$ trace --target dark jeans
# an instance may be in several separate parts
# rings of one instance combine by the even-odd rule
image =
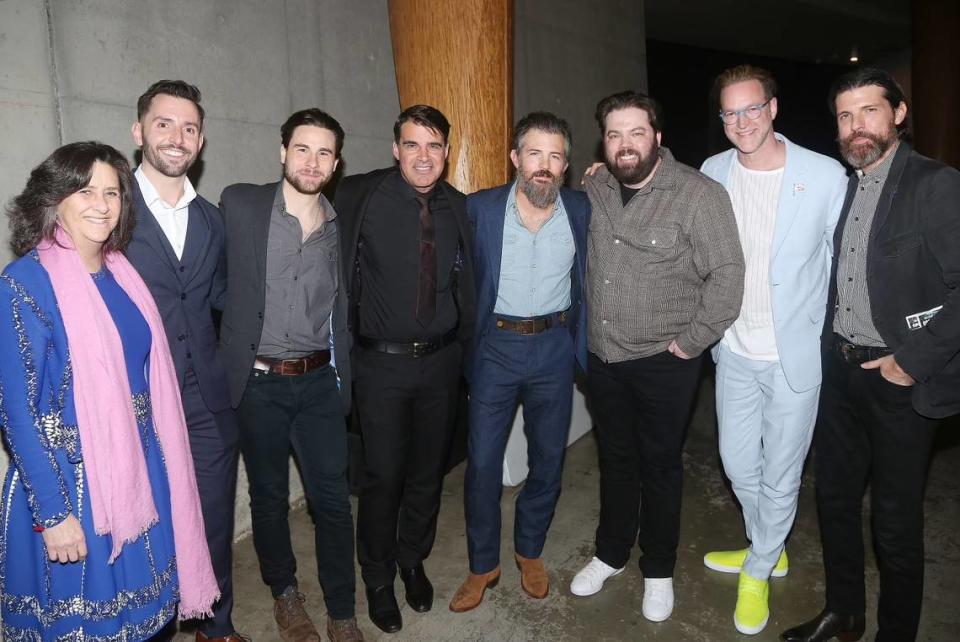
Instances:
[[[453,344],[424,357],[388,354],[361,348],[355,351],[355,395],[365,454],[365,479],[358,506],[357,545],[363,580],[368,587],[392,585],[398,564],[406,568],[415,567],[428,557],[434,542],[443,480],[457,406],[460,377],[461,351],[459,344]]]
[[[315,524],[315,540],[318,575],[329,615],[334,619],[354,618],[355,573],[354,568],[353,526],[346,479],[347,451],[345,422],[334,368],[324,367],[299,376],[289,376],[253,371],[237,413],[241,429],[241,448],[248,476],[254,543],[264,581],[269,585],[275,599],[287,587],[296,585],[296,562],[291,545],[289,523],[289,456],[292,449],[300,469],[306,496]]]
[[[879,569],[881,595],[878,607],[879,640],[913,640],[916,636],[922,601],[924,560],[923,549],[923,494],[936,421],[917,414],[911,404],[911,389],[884,381],[879,370],[866,370],[843,361],[834,351],[824,356],[824,378],[821,390],[819,418],[814,436],[817,501],[825,567],[827,608],[840,613],[858,615],[865,613],[864,548],[862,533],[862,497],[868,482],[871,487],[871,519]]]
[[[626,565],[635,536],[643,553],[639,566],[646,578],[673,577],[679,538],[682,485],[682,448],[699,378],[701,357],[685,360],[664,352],[649,357],[617,363],[605,363],[591,352],[588,359],[587,387],[599,445],[601,482],[601,511],[596,536],[596,557],[616,569]]]
[[[183,405],[200,500],[207,542],[212,564],[222,597],[213,605],[213,617],[199,621],[199,629],[209,637],[223,637],[235,632],[231,617],[233,605],[232,565],[232,550],[234,527],[234,513],[238,460],[238,427],[233,409],[213,413],[208,409],[202,398],[196,375],[192,369],[187,369],[182,394]]]
[[[535,335],[523,335],[505,330],[492,330],[482,352],[476,355],[479,362],[471,383],[469,407],[468,463],[465,479],[466,519],[470,570],[477,575],[491,571],[500,564],[502,475],[504,454],[518,400],[523,406],[524,431],[527,437],[529,474],[517,498],[514,537],[516,553],[531,559],[540,557],[560,491],[562,468],[570,422],[574,371],[574,351],[569,329],[558,327]]]

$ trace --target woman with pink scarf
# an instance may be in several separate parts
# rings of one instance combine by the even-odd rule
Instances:
[[[0,278],[0,423],[11,460],[0,499],[0,637],[6,640],[145,640],[155,636],[178,612],[181,619],[206,616],[219,594],[207,551],[178,385],[158,310],[144,283],[122,253],[131,233],[130,191],[132,178],[126,159],[110,146],[86,141],[63,146],[33,170],[23,192],[8,207],[13,249],[20,258],[7,266]]]

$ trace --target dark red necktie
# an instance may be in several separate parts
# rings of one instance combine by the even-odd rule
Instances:
[[[419,214],[420,238],[420,255],[416,317],[418,321],[423,327],[427,327],[435,316],[437,287],[437,265],[435,241],[435,230],[434,221],[428,206],[428,200],[426,196],[421,195],[416,197],[420,207]]]

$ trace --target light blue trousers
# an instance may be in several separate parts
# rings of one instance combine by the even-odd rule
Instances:
[[[795,518],[803,464],[810,445],[817,412],[819,386],[799,394],[789,387],[779,361],[752,360],[733,353],[721,344],[716,371],[716,401],[719,429],[719,448],[725,472],[742,507],[746,534],[751,543],[743,569],[749,576],[759,579],[768,579],[778,559]]]

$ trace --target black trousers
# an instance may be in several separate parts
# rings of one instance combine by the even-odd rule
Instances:
[[[917,414],[911,404],[911,388],[888,383],[876,370],[863,370],[859,365],[848,364],[832,351],[824,356],[824,378],[821,390],[819,417],[814,436],[817,500],[825,566],[827,608],[840,613],[857,615],[865,613],[864,548],[862,533],[862,499],[867,483],[871,485],[871,521],[879,568],[880,592],[878,619],[880,640],[915,640],[920,616],[923,586],[923,495],[936,421]]]
[[[679,538],[682,485],[682,448],[692,405],[698,385],[701,357],[685,360],[664,352],[649,357],[617,363],[606,363],[591,353],[588,360],[587,387],[599,447],[601,482],[601,511],[596,536],[596,557],[615,569],[626,566],[635,537],[643,553],[639,566],[646,578],[673,577]]]
[[[234,411],[230,409],[215,413],[210,411],[203,401],[195,373],[189,368],[185,377],[182,398],[210,557],[222,597],[213,605],[213,617],[199,621],[199,629],[209,637],[222,637],[233,633],[232,611],[233,605],[232,570],[232,549],[234,529],[234,513],[238,459],[238,428]]]
[[[253,371],[237,412],[241,430],[241,449],[248,474],[253,537],[262,576],[276,599],[287,587],[297,586],[295,558],[291,543],[289,523],[289,457],[292,450],[299,467],[307,500],[315,525],[315,541],[318,576],[329,615],[334,619],[348,619],[355,615],[355,586],[353,524],[346,477],[347,459],[346,426],[334,368],[324,367],[299,376],[289,376]]]
[[[444,473],[456,414],[460,381],[461,349],[457,343],[423,357],[387,354],[359,347],[355,352],[355,397],[364,447],[365,477],[358,505],[357,545],[363,580],[368,587],[392,585],[398,564],[406,568],[415,566],[428,557],[434,542]]]

